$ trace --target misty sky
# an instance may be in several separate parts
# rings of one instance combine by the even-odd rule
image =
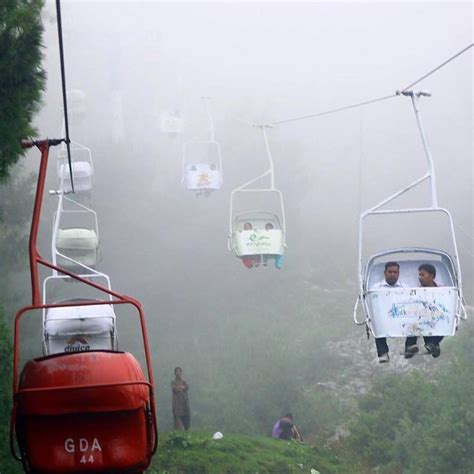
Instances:
[[[224,256],[229,190],[262,172],[266,166],[263,141],[257,129],[234,119],[269,122],[322,111],[389,94],[404,87],[472,41],[472,5],[466,2],[379,2],[294,3],[290,2],[199,3],[67,1],[62,7],[68,88],[84,90],[87,98],[87,121],[71,118],[71,137],[92,147],[97,169],[96,184],[105,194],[114,192],[115,184],[105,177],[112,167],[120,176],[134,170],[133,178],[119,184],[130,190],[128,212],[137,217],[136,189],[149,204],[141,219],[149,220],[154,211],[151,202],[160,196],[159,208],[166,206],[162,192],[175,193],[191,215],[176,216],[169,232],[179,232],[179,222],[206,213],[205,204],[192,202],[192,197],[179,189],[182,141],[207,134],[204,110],[199,96],[211,95],[217,138],[224,150],[225,186],[206,211],[222,236],[212,244],[229,264],[229,270],[238,263]],[[344,257],[353,256],[355,242],[347,242],[347,234],[355,240],[358,213],[424,173],[426,166],[409,98],[399,97],[360,109],[278,126],[268,132],[276,166],[276,182],[289,202],[288,255],[300,256],[299,243],[315,244],[304,253],[318,253],[318,247],[330,241]],[[459,237],[467,259],[472,246],[472,53],[467,53],[419,85],[433,93],[432,99],[423,99],[420,104],[437,171],[440,204],[449,208],[463,232]],[[48,73],[47,102],[37,121],[40,135],[55,136],[61,128],[61,102],[54,4],[47,1],[45,63]],[[183,136],[171,141],[158,128],[160,112],[178,109],[186,121]],[[106,151],[117,119],[123,122],[128,152],[112,158]],[[426,187],[404,204],[428,203]],[[122,103],[122,114],[118,119],[113,104],[118,95]],[[314,234],[306,243],[300,234]],[[295,238],[298,248],[291,249]]]

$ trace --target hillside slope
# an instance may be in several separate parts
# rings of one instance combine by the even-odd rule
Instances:
[[[233,434],[225,434],[221,440],[213,440],[211,432],[193,432],[188,434],[177,432],[163,434],[160,441],[160,447],[153,461],[153,467],[147,472],[164,474],[233,473],[294,473],[325,474],[336,473],[340,474],[357,472],[362,474],[365,470],[360,466],[355,466],[344,457],[335,452],[316,448],[311,446],[293,441],[276,440],[264,437],[255,437]]]

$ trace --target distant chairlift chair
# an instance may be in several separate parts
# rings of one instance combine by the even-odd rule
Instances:
[[[59,254],[57,261],[58,265],[72,271],[77,271],[81,273],[82,267],[75,262],[91,268],[95,268],[98,262],[99,244],[99,237],[94,229],[76,228],[65,228],[63,229],[58,229],[56,237],[56,249]],[[61,254],[65,255],[74,261],[64,258]]]
[[[111,305],[101,304],[82,306],[64,306],[65,304],[83,303],[91,300],[81,298],[58,302],[63,306],[48,309],[43,315],[44,354],[48,355],[66,352],[80,352],[94,350],[117,350],[117,345],[115,325],[115,314]]]
[[[92,189],[94,172],[91,151],[90,149],[82,145],[72,142],[71,147],[72,171],[74,183],[74,191],[77,193],[90,193]],[[69,165],[67,157],[67,153],[65,147],[58,152],[57,170],[59,186],[66,193],[70,193],[72,190]]]
[[[222,188],[222,160],[220,146],[217,142],[204,140],[194,140],[185,143],[183,146],[183,175],[182,182],[184,187],[189,190],[195,191],[197,196],[202,195],[209,196],[211,192]],[[199,156],[199,162],[195,159],[191,160],[188,155],[192,154],[190,150],[195,147],[205,147],[208,155],[203,157],[202,150]]]
[[[95,269],[99,258],[99,249],[100,241],[99,236],[97,215],[95,211],[82,204],[67,197],[60,193],[57,210],[54,217],[52,243],[52,253],[53,263],[63,267],[68,270],[78,274],[90,273],[90,269]],[[70,209],[64,209],[64,202],[74,207]]]
[[[285,235],[278,216],[269,212],[263,211],[250,211],[239,214],[235,216],[232,228],[232,233],[230,237],[230,247],[234,252],[236,256],[242,259],[248,259],[252,257],[255,265],[261,264],[266,265],[269,259],[274,259],[275,267],[281,269],[283,262],[283,256],[285,248]]]
[[[177,135],[182,132],[183,126],[183,121],[178,112],[162,112],[160,115],[160,128],[161,132],[169,135],[174,138]]]

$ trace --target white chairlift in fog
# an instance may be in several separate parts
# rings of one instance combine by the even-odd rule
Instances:
[[[69,89],[67,92],[67,98],[69,122],[69,127],[73,129],[76,140],[81,143],[87,143],[88,139],[88,129],[87,112],[86,95],[84,91],[79,89]],[[61,136],[65,137],[65,123],[63,118],[61,130]],[[64,143],[61,147],[65,147]]]
[[[68,110],[69,114],[73,117],[79,117],[83,118],[86,113],[86,96],[85,92],[79,89],[69,89],[67,92],[67,96]]]
[[[221,151],[219,143],[215,141],[214,130],[214,125],[209,106],[209,97],[202,97],[206,105],[206,110],[208,118],[210,138],[207,140],[200,140],[196,139],[188,141],[183,144],[182,171],[182,183],[185,188],[195,192],[196,196],[203,195],[207,197],[214,191],[221,188],[223,181],[223,169]]]
[[[166,110],[161,112],[159,116],[159,128],[161,132],[173,138],[182,133],[184,126],[184,121],[179,109],[183,109],[184,96],[183,89],[183,80],[181,74],[178,73],[177,81],[178,97],[174,99],[177,100],[176,104],[181,104],[173,109],[175,110]]]
[[[65,147],[58,154],[58,164],[59,190],[49,192],[58,196],[58,206],[53,218],[52,247],[52,264],[92,281],[99,279],[105,280],[106,287],[111,290],[110,280],[108,276],[96,270],[99,254],[99,239],[97,212],[65,195],[72,192],[69,169]],[[45,355],[67,352],[79,352],[91,350],[117,350],[116,318],[112,305],[93,298],[84,298],[79,291],[80,296],[54,302],[57,307],[51,307],[47,310],[43,309],[43,350]],[[89,191],[92,187],[92,157],[88,148],[73,142],[71,148],[73,176],[75,193]],[[52,275],[46,278],[43,283],[43,304],[50,304],[47,292],[49,285],[55,282],[68,283],[76,280],[53,269]],[[84,301],[91,304],[84,305]],[[77,158],[84,155],[83,159]]]
[[[78,143],[72,142],[70,147],[71,153],[72,172],[74,183],[74,189],[76,193],[87,193],[92,191],[94,171],[91,150],[88,148]],[[57,154],[57,172],[60,191],[61,189],[66,193],[72,192],[69,164],[67,157],[67,152],[64,145]]]
[[[116,317],[113,306],[102,300],[80,297],[82,298],[71,298],[54,302],[59,307],[51,307],[43,310],[43,351],[45,355],[67,352],[80,352],[92,350],[118,350],[118,341],[116,327]],[[71,278],[66,275],[60,275],[56,272],[43,281],[43,304],[50,304],[48,296],[48,289],[52,284],[64,282]],[[109,276],[99,272],[88,274],[87,278],[92,281],[103,280],[110,291],[111,289]],[[84,306],[84,302],[91,303]]]
[[[282,193],[275,186],[273,161],[268,142],[266,131],[267,125],[261,125],[269,164],[269,169],[259,176],[233,190],[231,194],[228,247],[243,263],[248,268],[268,265],[269,260],[273,260],[275,267],[281,269],[283,262],[283,257],[286,246],[286,223]],[[276,197],[278,204],[276,212],[268,209],[256,209],[240,212],[236,212],[237,202],[242,196],[251,195],[263,197],[269,202]],[[267,176],[270,178],[270,186],[261,188],[251,186]]]
[[[58,191],[58,206],[54,216],[52,240],[52,263],[75,273],[84,274],[93,273],[98,261],[99,253],[99,240],[98,221],[96,212],[84,205],[65,196],[63,192]],[[64,202],[68,203],[72,208],[70,209],[64,209]],[[81,226],[76,225],[79,219],[81,222]]]
[[[160,114],[159,120],[161,132],[169,135],[173,137],[183,132],[183,120],[178,111],[165,111]]]
[[[404,91],[402,94],[411,98],[428,165],[427,173],[412,183],[361,214],[359,224],[358,262],[359,284],[359,294],[354,308],[353,317],[356,325],[366,325],[375,337],[440,336],[453,336],[461,318],[466,319],[466,313],[463,305],[462,278],[454,227],[452,216],[448,210],[438,206],[434,165],[424,130],[421,121],[417,102],[421,96],[431,96],[425,92]],[[384,217],[407,214],[426,215],[445,215],[448,220],[453,255],[442,249],[434,249],[422,247],[401,247],[386,250],[366,258],[363,252],[365,239],[364,230],[364,222],[368,216]],[[428,180],[430,181],[431,207],[393,209],[382,209],[403,194]],[[384,280],[384,269],[387,262],[397,262],[400,267],[400,277],[403,287],[377,287],[376,283]],[[418,269],[421,264],[431,264],[436,270],[437,287],[421,287],[418,281]],[[357,316],[360,304],[365,315],[365,320],[359,321]],[[397,229],[403,243],[403,230]],[[432,232],[439,232],[439,226],[435,226]]]

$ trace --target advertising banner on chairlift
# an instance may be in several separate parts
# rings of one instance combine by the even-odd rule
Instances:
[[[211,169],[211,165],[207,164],[197,164],[187,167],[185,174],[186,185],[187,189],[193,190],[206,189],[219,189],[221,185],[219,170],[215,169]]]
[[[371,324],[375,337],[437,336],[449,336],[454,334],[456,327],[456,317],[458,294],[457,288],[450,287],[420,288],[379,289],[370,291],[366,296],[366,300],[369,310]]]
[[[281,230],[275,229],[273,230],[246,230],[238,231],[235,235],[238,253],[239,256],[250,255],[283,255],[283,235]]]

